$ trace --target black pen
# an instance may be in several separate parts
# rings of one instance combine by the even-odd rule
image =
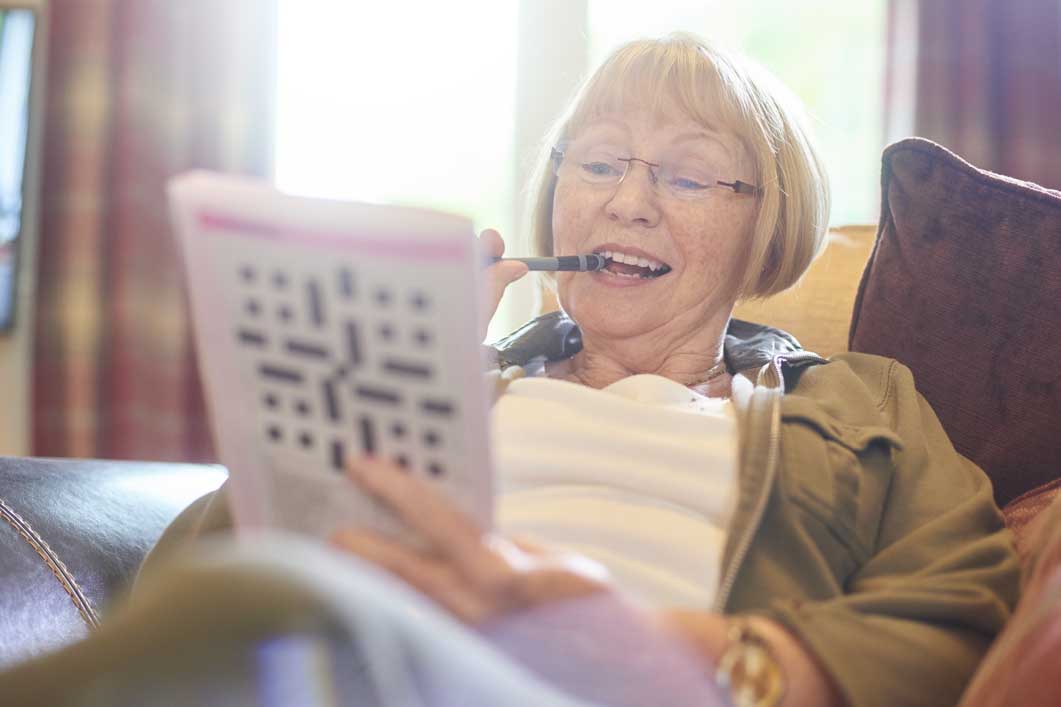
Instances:
[[[595,271],[602,270],[607,262],[605,257],[595,254],[586,254],[572,256],[544,257],[490,258],[488,264],[506,261],[518,261],[526,264],[531,271]]]

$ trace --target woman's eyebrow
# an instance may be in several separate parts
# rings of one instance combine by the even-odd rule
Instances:
[[[676,144],[694,141],[713,143],[721,148],[729,158],[733,158],[733,152],[718,134],[700,130],[702,131],[696,131],[681,133],[672,140],[672,144]]]

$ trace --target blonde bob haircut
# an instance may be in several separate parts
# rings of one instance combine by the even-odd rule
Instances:
[[[539,256],[553,254],[552,212],[556,177],[551,160],[550,149],[578,135],[581,129],[600,115],[639,108],[659,119],[676,108],[708,129],[726,131],[740,140],[752,162],[754,183],[761,186],[756,217],[737,289],[741,299],[763,298],[781,292],[798,281],[823,246],[829,210],[827,175],[811,141],[800,102],[772,76],[748,60],[721,50],[692,35],[678,32],[661,39],[639,40],[619,46],[581,86],[570,106],[546,137],[529,183],[528,202],[530,250]],[[549,287],[556,283],[550,276],[545,282]]]

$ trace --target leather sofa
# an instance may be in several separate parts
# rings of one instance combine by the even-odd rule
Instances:
[[[175,516],[196,498],[217,488],[228,474],[221,466],[118,461],[0,457],[0,588],[0,669],[81,639],[99,623],[105,610],[128,589],[144,556]]]

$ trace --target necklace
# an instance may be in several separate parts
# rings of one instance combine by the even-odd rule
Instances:
[[[706,372],[704,377],[698,381],[690,385],[689,388],[707,383],[717,378],[727,372],[725,360],[723,359],[713,366]]]

